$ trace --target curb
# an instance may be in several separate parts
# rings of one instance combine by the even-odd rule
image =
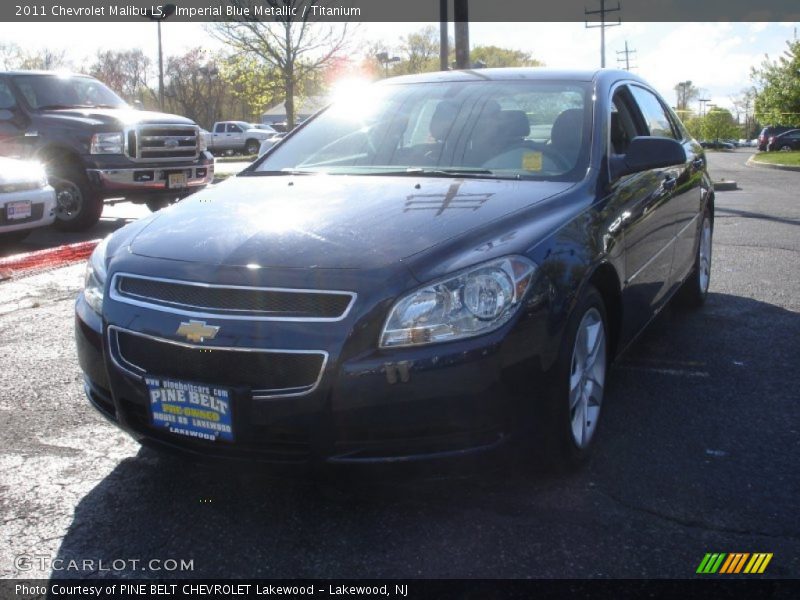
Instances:
[[[716,191],[734,191],[738,189],[737,182],[733,181],[722,181],[718,182],[712,182],[713,188]]]
[[[57,268],[85,260],[89,257],[95,247],[101,240],[94,240],[69,244],[47,249],[14,255],[0,259],[0,280],[44,270]]]
[[[790,171],[800,171],[800,166],[791,165],[787,165],[772,163],[765,163],[758,161],[753,160],[753,156],[746,161],[746,166],[753,167],[758,167],[770,169]]]

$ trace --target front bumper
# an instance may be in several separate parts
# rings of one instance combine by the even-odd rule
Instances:
[[[47,186],[39,189],[15,192],[0,193],[0,233],[26,230],[49,225],[55,221],[55,214],[56,202],[55,193],[52,187]],[[18,201],[31,201],[31,217],[8,220],[6,207],[8,203]]]
[[[212,182],[214,178],[214,159],[203,158],[193,163],[187,164],[149,166],[145,163],[132,168],[128,167],[118,168],[91,168],[86,170],[91,182],[100,190],[102,195],[107,196],[132,192],[144,194],[173,192],[177,194],[185,194],[203,187]],[[186,187],[169,189],[169,174],[185,174]]]
[[[78,352],[89,400],[98,410],[141,443],[162,450],[188,454],[201,459],[230,459],[251,462],[282,463],[371,463],[444,459],[498,449],[511,439],[520,420],[519,404],[528,400],[529,386],[513,385],[519,365],[512,367],[504,332],[442,346],[342,358],[342,354],[330,356],[319,385],[309,393],[293,397],[257,399],[246,389],[239,389],[234,399],[234,443],[210,442],[173,434],[152,424],[146,384],[111,357],[115,355],[108,329],[80,297],[76,303],[76,332]],[[518,395],[524,388],[526,397]]]

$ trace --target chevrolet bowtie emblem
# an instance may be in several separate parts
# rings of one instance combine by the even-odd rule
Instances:
[[[208,339],[214,339],[221,327],[208,325],[203,321],[190,320],[189,323],[182,321],[176,333],[186,337],[188,341],[197,342],[202,342]]]

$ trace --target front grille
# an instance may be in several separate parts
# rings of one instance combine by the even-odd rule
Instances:
[[[44,204],[40,203],[31,205],[31,216],[26,218],[9,220],[7,217],[7,212],[4,207],[0,204],[0,225],[16,225],[28,223],[40,220],[42,219],[44,210]]]
[[[223,348],[215,348],[211,346],[196,346],[164,340],[111,327],[109,331],[112,353],[122,366],[139,376],[145,375],[162,376],[225,387],[250,387],[253,397],[262,397],[305,394],[313,390],[320,379],[327,357],[324,352],[314,351],[307,352],[274,350]]]
[[[193,160],[199,155],[198,148],[198,140],[199,132],[197,127],[193,125],[165,125],[151,124],[149,125],[139,125],[136,129],[129,132],[127,138],[127,152],[131,159],[138,161],[164,161]]]
[[[346,292],[219,286],[146,278],[118,273],[114,289],[123,302],[125,298],[158,306],[182,308],[214,315],[250,316],[268,319],[337,320],[344,317],[354,299],[354,294]]]

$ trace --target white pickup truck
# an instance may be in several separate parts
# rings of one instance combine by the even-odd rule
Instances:
[[[214,123],[212,130],[207,136],[209,150],[216,154],[223,154],[232,155],[236,153],[244,153],[250,155],[257,155],[262,142],[277,132],[267,125],[260,125],[256,127],[252,124],[241,121],[223,121]]]

